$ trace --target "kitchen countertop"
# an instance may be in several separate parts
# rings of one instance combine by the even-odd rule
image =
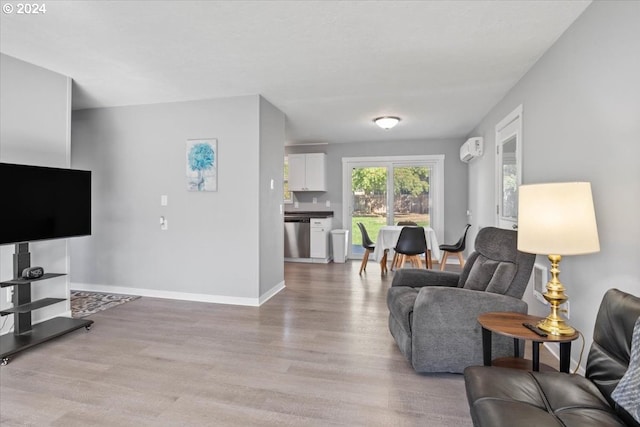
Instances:
[[[334,216],[334,211],[285,211],[284,216],[300,216],[312,218],[329,218]]]

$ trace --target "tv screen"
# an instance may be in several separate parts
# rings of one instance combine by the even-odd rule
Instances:
[[[0,163],[0,202],[3,206],[0,210],[0,244],[16,243],[87,235],[91,235],[91,172],[87,171]]]

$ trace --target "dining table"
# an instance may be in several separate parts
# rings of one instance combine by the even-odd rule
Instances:
[[[388,257],[388,253],[394,254],[393,248],[396,246],[401,231],[405,226],[386,225],[379,229],[375,244],[375,249],[372,255],[375,261],[380,262],[381,271],[386,272],[387,270],[386,266]],[[441,259],[441,255],[435,231],[430,227],[423,227],[425,234],[425,238],[427,243],[427,247],[431,252],[431,257],[439,261]]]

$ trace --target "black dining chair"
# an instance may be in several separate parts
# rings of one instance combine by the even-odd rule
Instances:
[[[362,238],[362,246],[365,250],[362,262],[360,267],[359,274],[361,275],[363,270],[366,272],[366,267],[368,259],[370,253],[374,252],[375,248],[375,243],[371,241],[366,229],[362,223],[358,222],[357,225],[360,230]]]
[[[456,244],[450,245],[445,244],[439,245],[439,249],[444,252],[440,263],[440,270],[443,271],[445,270],[446,262],[449,254],[456,254],[459,260],[460,266],[462,269],[464,266],[464,259],[461,253],[465,250],[466,244],[466,236],[471,224],[467,224],[465,228],[464,232],[462,236]]]
[[[413,265],[421,268],[422,264],[419,255],[424,253],[426,256],[428,252],[424,228],[420,227],[407,226],[402,228],[398,240],[394,249],[396,253],[396,264],[392,263],[392,267],[403,267],[408,258],[411,259]],[[428,260],[427,262],[427,269],[428,267]]]
[[[418,224],[412,221],[400,221],[395,225],[400,226],[418,226]],[[391,265],[391,268],[393,272],[393,270],[398,260],[398,254],[397,251],[394,255]]]
[[[432,269],[432,264],[431,251],[427,246],[427,252],[425,257],[425,261],[428,269]],[[415,222],[411,221],[399,221],[396,226],[417,226],[419,225]],[[398,254],[396,253],[395,252],[391,267],[393,271],[395,265],[397,261]]]

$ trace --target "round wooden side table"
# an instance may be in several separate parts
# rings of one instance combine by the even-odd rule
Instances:
[[[571,335],[557,336],[549,334],[545,337],[539,335],[525,327],[523,323],[535,325],[544,318],[515,312],[490,312],[481,314],[477,319],[482,327],[483,353],[483,361],[485,366],[501,366],[539,371],[542,366],[542,370],[556,370],[547,365],[541,365],[539,361],[539,344],[545,342],[556,343],[560,344],[560,371],[568,373],[570,368],[571,342],[579,337],[578,331]],[[514,357],[497,359],[492,361],[492,348],[491,341],[492,333],[497,333],[504,336],[508,336],[514,338]],[[533,359],[532,363],[520,356],[519,340],[527,340],[532,341],[532,353]]]

